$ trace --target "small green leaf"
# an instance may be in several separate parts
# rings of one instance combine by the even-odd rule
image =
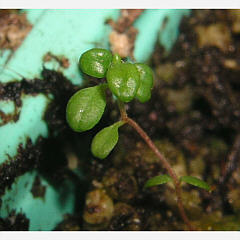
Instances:
[[[157,176],[150,179],[145,183],[144,188],[146,188],[159,185],[164,184],[168,182],[172,181],[172,179],[169,175],[165,174],[163,175]]]
[[[212,190],[211,189],[211,187],[204,181],[192,176],[184,176],[180,178],[180,181],[182,181],[197,187],[202,188],[208,191]]]
[[[124,122],[120,121],[110,126],[103,129],[95,135],[92,142],[91,147],[92,154],[96,157],[102,159],[106,158],[118,142],[118,128],[124,124]]]
[[[115,55],[114,53],[112,60],[112,64],[116,64],[121,63],[121,59],[120,55],[116,53]]]
[[[93,48],[83,53],[80,58],[79,63],[80,69],[85,73],[93,77],[100,78],[101,78],[105,77],[107,70],[110,65],[112,60],[112,56],[111,52],[105,49],[97,48]]]
[[[150,67],[145,64],[141,63],[136,63],[135,65],[140,75],[140,84],[136,94],[136,98],[141,102],[143,103],[151,99],[151,90],[153,86],[153,73]]]
[[[67,105],[66,114],[66,118],[69,125],[74,131],[78,132],[82,132],[90,129],[94,127],[98,123],[102,116],[104,112],[106,104],[106,99],[105,92],[106,84],[102,84],[97,86],[93,87],[86,88],[78,91],[71,97]]]
[[[109,88],[115,96],[121,100],[123,102],[130,102],[135,96],[137,92],[138,86],[139,88],[140,78],[139,73],[135,65],[130,63],[115,63],[117,64],[112,64],[108,70],[106,76]]]

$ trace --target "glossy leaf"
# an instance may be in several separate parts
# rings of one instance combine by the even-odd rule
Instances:
[[[106,77],[107,79],[108,85],[113,94],[122,101],[124,102],[128,102],[132,100],[135,96],[137,92],[137,90],[139,86],[140,80],[139,73],[135,65],[130,63],[120,63],[116,64],[112,64],[110,68],[108,69]]]
[[[111,52],[105,49],[97,48],[93,48],[83,53],[80,58],[79,63],[80,69],[85,73],[93,77],[100,78],[101,78],[105,77],[107,70],[108,69],[110,65],[112,60],[112,56]]]
[[[153,86],[153,73],[150,67],[145,64],[140,63],[136,63],[138,64],[135,64],[140,75],[140,84],[136,94],[136,97],[139,101],[143,103],[151,99],[151,90]]]
[[[95,135],[92,142],[91,147],[92,154],[96,157],[102,159],[106,158],[113,149],[117,143],[118,141],[118,128],[124,124],[124,122],[120,121],[110,126],[103,129]]]
[[[146,188],[159,185],[167,183],[171,181],[172,181],[172,179],[169,175],[165,174],[163,175],[157,176],[150,179],[145,183],[144,188]]]
[[[82,132],[90,129],[94,127],[98,123],[102,116],[104,112],[106,104],[106,99],[105,92],[106,84],[102,84],[97,86],[87,88],[80,90],[71,97],[67,105],[66,114],[66,118],[69,125],[74,131],[78,132]]]
[[[180,181],[182,181],[197,187],[202,188],[208,191],[212,190],[211,189],[211,187],[204,181],[192,176],[184,176],[180,178]]]

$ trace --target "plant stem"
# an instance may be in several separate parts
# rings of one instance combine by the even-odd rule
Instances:
[[[135,129],[142,138],[152,150],[154,152],[161,162],[163,166],[168,172],[169,174],[172,178],[175,186],[175,190],[177,198],[177,203],[180,214],[186,225],[188,226],[189,230],[195,230],[195,229],[190,222],[185,212],[182,201],[182,196],[180,184],[179,179],[176,174],[172,167],[170,165],[166,158],[161,154],[156,146],[144,130],[132,119],[128,117],[123,103],[119,101],[118,100],[118,105],[120,112],[122,121],[126,122],[127,123]]]

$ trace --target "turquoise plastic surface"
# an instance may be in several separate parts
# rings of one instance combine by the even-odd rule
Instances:
[[[17,179],[13,185],[11,186],[11,190],[7,190],[5,194],[2,198],[1,215],[3,218],[8,216],[10,210],[14,209],[18,213],[25,213],[30,220],[30,224],[29,229],[33,231],[38,230],[50,230],[57,226],[56,225],[62,219],[64,214],[73,212],[74,208],[74,190],[73,186],[70,182],[66,182],[61,188],[57,190],[50,186],[46,180],[39,176],[41,180],[41,185],[46,187],[46,191],[44,199],[42,198],[33,198],[31,191],[32,186],[35,178],[38,175],[36,171],[26,173]]]
[[[0,81],[3,83],[14,81],[20,81],[21,77],[8,69],[13,69],[28,79],[39,77],[43,64],[43,57],[48,51],[56,55],[64,55],[70,60],[70,67],[66,69],[61,69],[65,76],[75,84],[81,84],[82,78],[77,67],[77,63],[81,53],[93,47],[98,47],[109,48],[108,36],[111,30],[110,26],[105,24],[105,20],[109,18],[116,20],[121,12],[115,9],[109,9],[107,10],[25,10],[29,21],[33,24],[33,28],[16,52],[15,51],[6,65],[7,68],[0,68]],[[74,201],[72,188],[68,187],[68,196],[65,202],[60,201],[61,197],[59,192],[54,189],[48,182],[41,178],[41,181],[47,186],[47,192],[44,203],[41,199],[34,199],[30,191],[34,178],[37,173],[33,171],[18,177],[10,190],[6,190],[5,194],[2,198],[3,203],[0,209],[0,217],[6,217],[13,208],[17,212],[23,212],[30,220],[30,230],[52,230],[63,218],[63,214],[73,212]],[[34,143],[39,136],[48,137],[48,132],[47,125],[42,119],[46,107],[50,100],[43,93],[36,96],[24,95],[21,98],[23,103],[19,120],[15,123],[8,123],[0,127],[0,165],[7,161],[8,156],[14,157],[17,152],[17,148],[20,143],[26,144],[26,138],[30,137]],[[137,61],[142,62],[147,61],[154,49],[155,43],[158,41],[169,51],[177,36],[178,32],[178,26],[182,16],[188,14],[190,10],[149,10],[144,12],[134,25],[139,31],[135,45],[134,55]],[[10,113],[14,111],[14,104],[10,101],[0,101],[0,109],[6,113]],[[6,50],[0,59],[0,65],[5,64],[10,52]],[[60,66],[56,63],[50,62],[44,64],[48,68],[58,70]],[[28,183],[27,187],[23,186]],[[164,20],[167,16],[168,20]]]
[[[36,96],[25,95],[21,97],[23,103],[21,109],[19,120],[15,123],[16,122],[9,123],[1,126],[0,131],[1,136],[4,137],[4,141],[1,141],[0,164],[3,163],[6,158],[6,153],[8,153],[8,156],[13,157],[17,154],[17,147],[20,142],[25,146],[26,140],[26,136],[30,137],[33,143],[35,142],[39,136],[47,137],[48,132],[47,131],[47,124],[43,121],[42,117],[46,107],[49,101],[46,96],[42,94],[39,94]],[[5,101],[5,107],[9,110],[13,108],[13,102],[9,102],[7,106]]]
[[[158,40],[160,44],[164,47],[166,51],[170,51],[170,50],[174,43],[178,35],[178,28],[181,20],[184,15],[188,15],[191,11],[186,9],[181,10],[163,9],[148,9],[135,23],[134,25],[139,31],[137,38],[135,42],[134,56],[136,60],[140,62],[144,62],[148,60],[152,53],[156,42]]]

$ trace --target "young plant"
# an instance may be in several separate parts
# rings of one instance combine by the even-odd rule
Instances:
[[[95,135],[92,141],[91,148],[92,154],[99,159],[103,159],[108,156],[118,142],[118,131],[121,126],[128,124],[134,128],[159,159],[169,175],[165,175],[157,176],[147,181],[144,187],[149,187],[154,186],[172,181],[174,183],[179,211],[182,218],[190,230],[195,230],[190,222],[184,210],[182,201],[180,184],[182,181],[207,190],[211,190],[208,184],[203,181],[191,176],[184,176],[179,178],[167,160],[159,151],[153,142],[143,129],[132,119],[127,114],[124,104],[136,99],[143,103],[148,101],[151,97],[151,92],[153,85],[153,73],[150,67],[142,63],[131,63],[122,61],[118,54],[112,55],[111,52],[105,49],[94,48],[82,54],[79,61],[79,67],[84,73],[97,78],[106,78],[106,82],[98,85],[80,90],[72,96],[68,103],[66,111],[66,118],[69,125],[75,132],[82,132],[92,129],[100,120],[104,112],[106,105],[106,97],[105,92],[108,87],[115,97],[121,114],[121,120],[103,129]]]

